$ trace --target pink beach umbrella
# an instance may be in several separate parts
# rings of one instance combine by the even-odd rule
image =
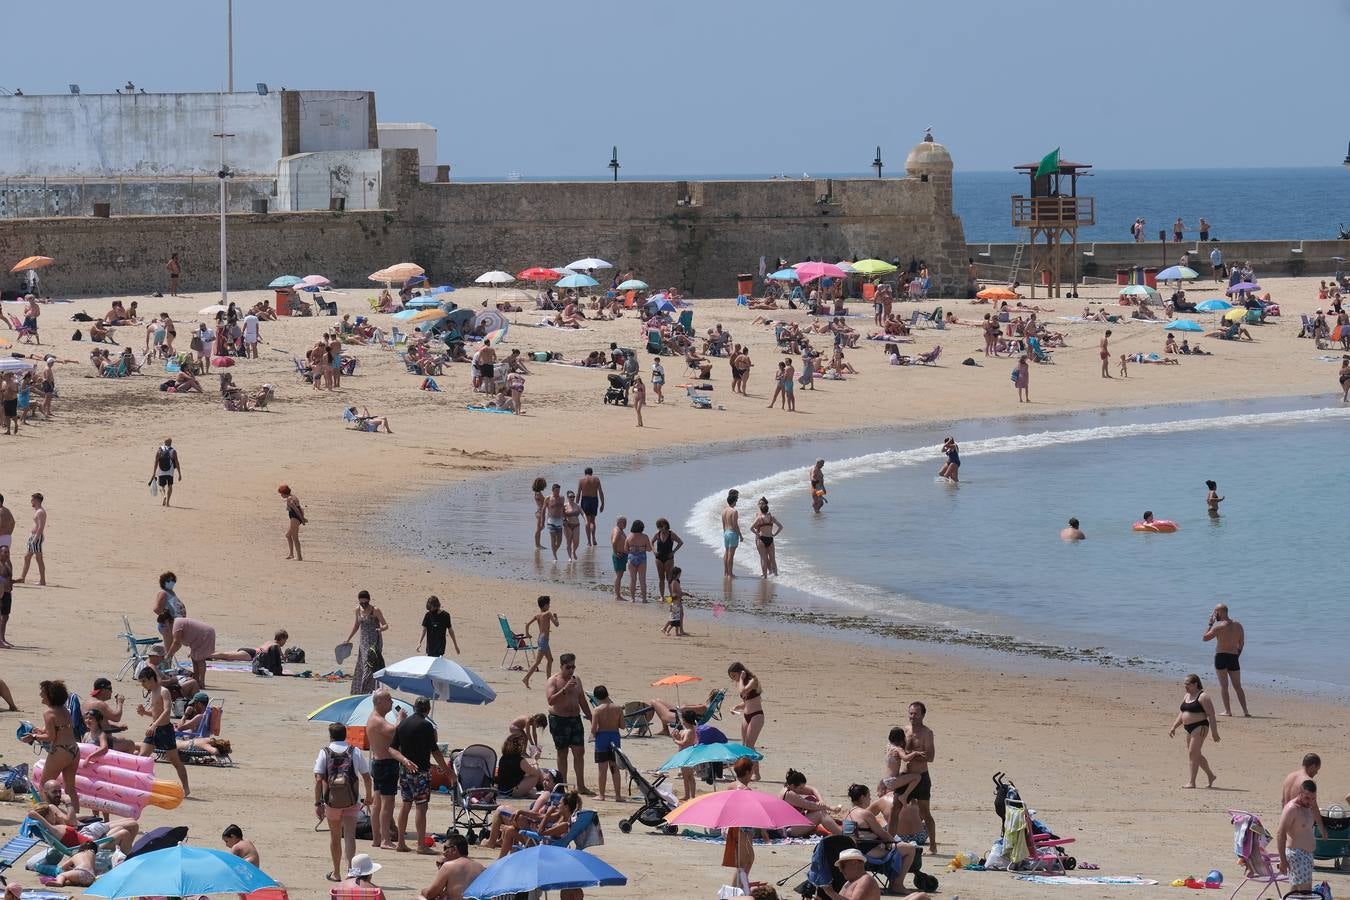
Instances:
[[[332,282],[322,275],[312,274],[302,278],[298,286],[323,287],[329,286]]]
[[[666,821],[672,824],[695,825],[718,829],[738,827],[745,828],[780,829],[811,824],[799,811],[786,802],[773,795],[751,789],[723,791],[699,796],[678,806],[666,816]]]
[[[795,268],[800,283],[807,284],[822,277],[843,278],[848,274],[837,265],[821,262],[806,262],[798,264]]]

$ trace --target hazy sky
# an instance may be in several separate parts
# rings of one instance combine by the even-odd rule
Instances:
[[[453,2],[446,0],[235,0],[235,89],[251,89],[257,80],[294,89],[374,89],[381,121],[425,121],[439,128],[440,158],[457,175],[604,174],[612,145],[618,144],[624,175],[865,172],[878,144],[895,171],[929,124],[962,169],[1002,169],[1062,146],[1065,158],[1118,169],[1340,164],[1350,136],[1346,85],[1350,0],[946,0],[937,3],[908,0],[691,0],[670,4],[624,0]],[[225,81],[224,0],[137,0],[132,4],[46,0],[42,18],[62,26],[28,31],[6,45],[0,86],[29,93],[62,92],[74,81],[86,91],[110,91],[129,79],[153,92],[216,90]]]

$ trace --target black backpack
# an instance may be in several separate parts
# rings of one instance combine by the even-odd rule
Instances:
[[[161,446],[157,454],[157,463],[159,471],[171,471],[174,452],[172,448]]]

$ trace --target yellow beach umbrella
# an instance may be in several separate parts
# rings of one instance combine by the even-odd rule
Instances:
[[[419,311],[405,320],[407,324],[419,324],[424,322],[440,320],[448,315],[444,310],[438,307],[431,307]]]
[[[1242,307],[1238,307],[1228,311],[1224,316],[1224,320],[1231,322],[1244,320],[1247,316],[1248,310]]]
[[[897,270],[896,266],[881,260],[875,259],[865,259],[851,264],[853,270],[861,274],[869,276],[875,276],[891,274]]]

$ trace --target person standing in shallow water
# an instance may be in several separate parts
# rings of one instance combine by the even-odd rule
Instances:
[[[1206,500],[1208,509],[1208,513],[1211,518],[1219,518],[1219,505],[1225,498],[1217,494],[1217,483],[1213,480],[1207,480],[1205,483],[1208,491]]]
[[[723,529],[724,547],[724,578],[734,578],[734,558],[736,549],[743,539],[743,534],[739,522],[739,514],[735,507],[740,493],[733,488],[727,495],[726,506],[722,513],[721,521]]]
[[[809,478],[812,497],[812,506],[813,512],[820,512],[826,502],[826,491],[823,470],[825,459],[817,459],[810,472]]]
[[[1227,604],[1216,605],[1209,619],[1209,627],[1203,637],[1204,641],[1214,640],[1216,644],[1214,665],[1220,685],[1225,716],[1232,716],[1229,696],[1229,684],[1231,683],[1244,715],[1250,717],[1240,675],[1240,656],[1245,646],[1245,630],[1241,623],[1231,618]]]

